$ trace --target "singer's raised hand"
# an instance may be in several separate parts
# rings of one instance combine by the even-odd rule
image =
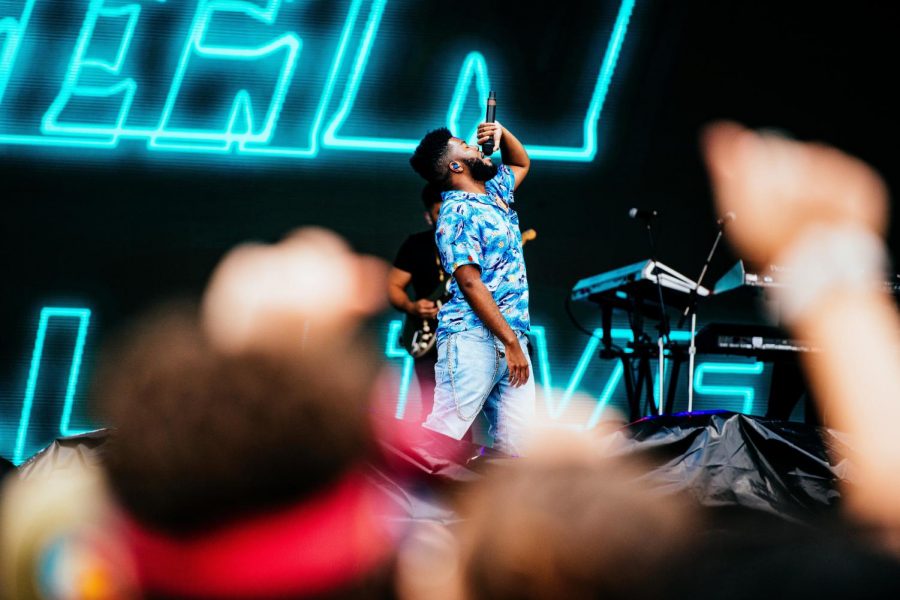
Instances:
[[[495,135],[495,149],[501,150],[503,163],[511,170],[514,176],[514,188],[517,189],[524,180],[530,169],[530,159],[525,148],[512,132],[505,128],[498,122],[484,122],[479,125],[478,130],[479,143],[489,140],[491,135]]]
[[[477,141],[479,145],[483,145],[487,141],[493,137],[495,149],[500,148],[500,141],[502,137],[503,129],[502,125],[498,122],[482,122],[477,129]]]

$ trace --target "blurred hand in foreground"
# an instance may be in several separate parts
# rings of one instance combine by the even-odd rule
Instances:
[[[886,187],[878,174],[865,163],[838,150],[821,144],[798,142],[774,133],[758,133],[733,122],[718,122],[707,127],[703,134],[702,143],[719,215],[734,212],[737,218],[729,227],[729,238],[742,257],[759,266],[770,264],[810,225],[858,225],[881,236],[886,229],[888,208]]]

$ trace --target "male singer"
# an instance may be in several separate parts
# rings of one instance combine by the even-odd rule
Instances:
[[[436,389],[433,408],[423,426],[460,440],[483,408],[488,418],[495,448],[514,456],[522,453],[525,430],[535,411],[535,389],[526,344],[529,327],[528,288],[517,214],[512,208],[514,191],[529,172],[530,160],[521,142],[498,123],[480,123],[476,136],[480,145],[492,140],[501,151],[503,163],[499,168],[477,148],[454,136],[445,127],[430,132],[423,138],[409,162],[415,171],[429,182],[445,190],[436,228],[436,241],[442,265],[453,278],[450,288],[451,298],[438,313],[438,361],[435,368]]]

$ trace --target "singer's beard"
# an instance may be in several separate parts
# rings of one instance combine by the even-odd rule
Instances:
[[[485,182],[494,178],[497,174],[499,167],[489,160],[486,164],[482,159],[476,158],[470,158],[463,161],[469,168],[471,175],[476,181]]]

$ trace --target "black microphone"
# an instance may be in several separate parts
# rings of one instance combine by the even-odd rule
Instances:
[[[629,218],[634,219],[638,219],[649,220],[654,218],[658,216],[659,212],[657,210],[649,209],[640,209],[635,207],[628,210],[628,214]]]
[[[491,123],[495,122],[496,110],[496,96],[494,91],[490,91],[487,103],[485,122]],[[493,154],[494,150],[494,138],[492,137],[482,145],[482,151],[486,157]]]
[[[721,218],[717,219],[717,224],[720,228],[724,228],[725,225],[736,220],[736,216],[734,212],[730,211],[724,214]]]

